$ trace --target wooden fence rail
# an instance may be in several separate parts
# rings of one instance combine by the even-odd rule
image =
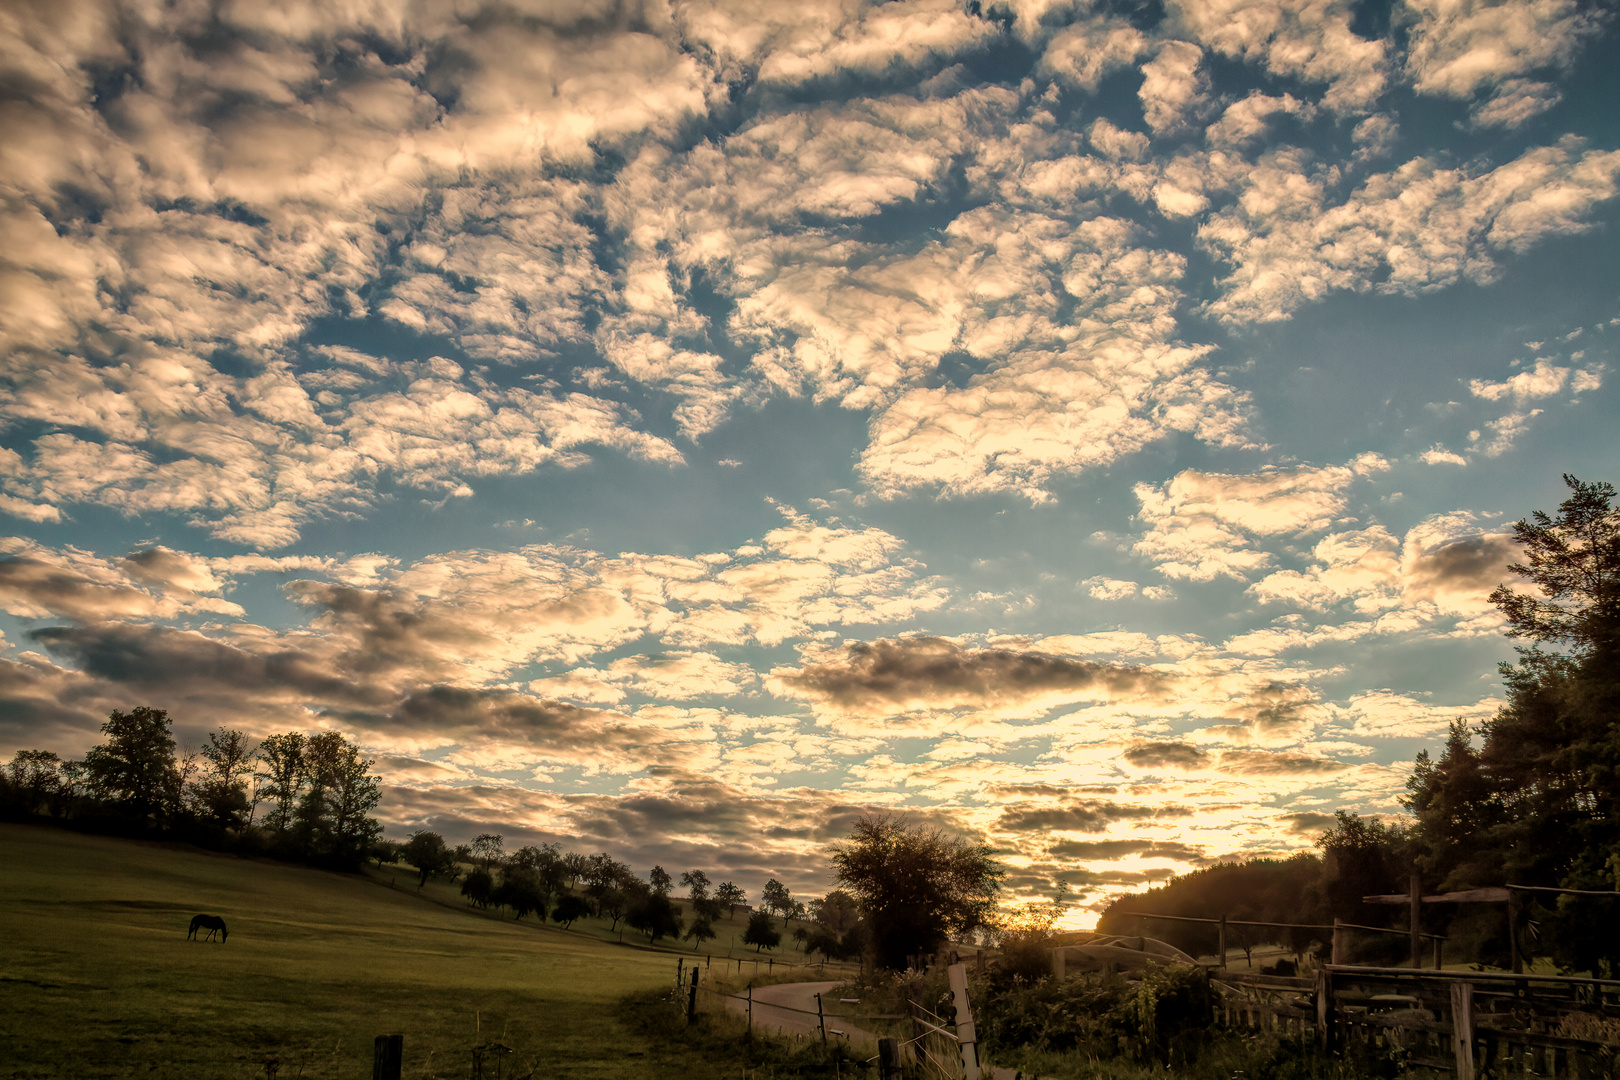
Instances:
[[[1405,969],[1326,966],[1313,979],[1212,973],[1219,989],[1218,1020],[1229,1026],[1314,1037],[1321,1048],[1333,1052],[1359,1045],[1404,1055],[1406,1063],[1455,1073],[1460,1080],[1474,1080],[1483,1074],[1503,1077],[1519,1075],[1575,1080],[1614,1080],[1620,1043],[1620,981],[1501,973],[1416,971]]]

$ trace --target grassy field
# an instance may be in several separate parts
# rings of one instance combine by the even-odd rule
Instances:
[[[514,1049],[501,1064],[501,1077],[693,1077],[689,1052],[657,1040],[623,1011],[622,999],[673,983],[675,954],[607,941],[601,927],[579,934],[489,917],[415,895],[415,880],[401,872],[397,890],[382,882],[156,844],[87,836],[35,826],[0,826],[0,1077],[356,1078],[369,1075],[374,1035],[405,1033],[405,1077],[469,1077],[474,1046],[496,1041]],[[199,911],[221,915],[231,928],[227,943],[187,941],[188,920]]]

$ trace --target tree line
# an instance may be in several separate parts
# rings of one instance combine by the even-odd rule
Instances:
[[[1620,891],[1620,515],[1613,486],[1564,476],[1570,494],[1554,516],[1538,510],[1513,526],[1523,559],[1508,568],[1534,586],[1526,592],[1502,584],[1489,597],[1506,618],[1508,636],[1521,641],[1516,661],[1499,664],[1507,701],[1494,717],[1474,727],[1457,720],[1438,759],[1420,751],[1406,783],[1405,816],[1386,822],[1340,811],[1312,855],[1212,866],[1112,904],[1099,925],[1119,931],[1135,924],[1113,913],[1122,910],[1307,923],[1396,921],[1394,909],[1363,904],[1363,895],[1406,892],[1413,872],[1427,893],[1510,885],[1599,893]],[[1546,891],[1529,893],[1511,930],[1499,904],[1425,905],[1426,931],[1448,934],[1447,950],[1454,957],[1505,965],[1513,933],[1523,954],[1546,956],[1567,969],[1620,974],[1620,897]],[[1157,923],[1151,932],[1173,940],[1195,937],[1199,931]],[[1369,954],[1398,954],[1404,944],[1367,941],[1357,945]],[[1321,934],[1301,934],[1294,941],[1301,946]]]
[[[48,750],[20,750],[0,773],[0,811],[13,818],[49,818],[91,831],[171,837],[214,847],[276,856],[337,868],[355,869],[377,846],[384,830],[371,814],[381,798],[380,779],[371,772],[374,763],[336,731],[274,733],[255,745],[243,731],[222,727],[209,734],[199,751],[179,753],[167,711],[140,705],[128,711],[113,711],[100,729],[105,740],[90,749],[82,760],[65,760]]]

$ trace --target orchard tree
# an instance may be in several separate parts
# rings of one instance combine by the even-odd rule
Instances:
[[[720,903],[727,905],[731,916],[735,915],[736,907],[745,903],[747,899],[745,891],[728,880],[720,884],[716,890],[715,899]]]
[[[991,848],[886,814],[862,816],[845,842],[834,845],[831,853],[836,880],[859,904],[870,933],[876,960],[884,967],[903,970],[910,955],[935,952],[950,936],[966,934],[989,924],[1005,870],[992,856]]]
[[[794,901],[788,889],[779,881],[773,878],[766,883],[762,892],[762,909],[777,914],[785,918],[791,913]]]
[[[442,836],[435,832],[419,830],[411,834],[402,852],[403,860],[420,872],[419,889],[425,885],[430,877],[449,874],[454,868],[454,859]]]
[[[745,929],[742,940],[746,944],[755,944],[757,954],[761,948],[776,948],[781,943],[781,933],[772,922],[769,914],[762,910],[752,913]]]

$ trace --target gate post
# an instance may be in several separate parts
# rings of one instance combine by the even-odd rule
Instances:
[[[975,1029],[968,992],[965,966],[959,963],[948,966],[947,973],[954,1002],[957,1039],[959,1043],[964,1080],[980,1080],[981,1072],[978,1059]]]
[[[1476,1070],[1475,1053],[1475,1022],[1473,1004],[1473,984],[1459,982],[1452,985],[1450,989],[1454,1050],[1458,1080],[1474,1080]]]
[[[1316,1030],[1318,1049],[1324,1054],[1331,1053],[1334,1048],[1333,1029],[1335,1020],[1332,1002],[1332,988],[1331,975],[1327,970],[1319,968],[1316,974]]]

